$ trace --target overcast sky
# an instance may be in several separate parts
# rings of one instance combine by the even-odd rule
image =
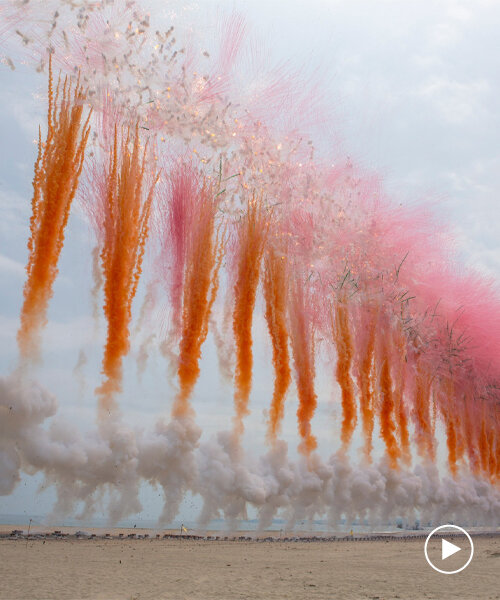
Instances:
[[[235,9],[248,17],[249,29],[266,45],[276,62],[287,60],[322,74],[326,103],[334,115],[335,129],[331,136],[353,160],[383,174],[390,194],[399,202],[428,201],[452,224],[462,262],[500,282],[500,235],[498,196],[500,189],[500,54],[498,50],[500,3],[476,0],[432,2],[413,1],[284,1],[174,3],[151,1],[153,24],[157,11],[164,20],[172,10],[176,19],[202,24],[199,14]],[[46,78],[21,65],[14,71],[0,64],[0,208],[0,374],[7,374],[17,361],[15,338],[22,295],[33,165],[38,124],[44,123]],[[92,235],[75,210],[70,220],[44,341],[44,361],[35,376],[57,396],[61,415],[80,428],[93,428],[95,401],[92,391],[98,385],[103,336],[103,321],[97,334],[91,313],[90,286]],[[169,386],[163,358],[155,356],[141,382],[136,375],[134,351],[126,361],[125,392],[121,403],[127,420],[149,426],[172,399],[173,388]],[[201,380],[193,400],[206,435],[229,426],[232,410],[231,389],[222,383],[211,338],[205,345]],[[270,350],[265,343],[265,329],[261,318],[256,319],[256,343],[261,349],[257,356],[251,416],[246,427],[262,434],[265,429],[263,413],[271,394]],[[10,498],[0,498],[0,513],[43,513],[51,506],[51,492],[35,497],[35,478],[27,477]],[[315,422],[322,449],[327,452],[336,424],[327,427],[319,417],[339,413],[331,397],[331,376],[320,371],[319,386],[323,401]],[[296,401],[291,397],[283,436],[293,445],[297,439],[295,419]],[[145,493],[145,517],[156,517],[160,504],[152,493]],[[80,373],[73,372],[82,349],[88,361]],[[138,311],[145,291],[141,289],[135,306]],[[319,143],[325,152],[324,135]]]

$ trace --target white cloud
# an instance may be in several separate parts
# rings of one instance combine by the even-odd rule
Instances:
[[[434,77],[423,84],[418,91],[419,95],[430,102],[438,112],[441,118],[454,124],[459,124],[472,119],[478,120],[484,110],[484,101],[491,88],[489,82],[482,80],[467,82],[454,81],[446,78]]]
[[[0,233],[3,239],[10,237],[25,235],[29,228],[29,200],[23,197],[17,192],[11,189],[7,190],[0,189],[0,209],[2,216],[0,223]]]
[[[25,277],[25,269],[23,264],[4,255],[0,254],[0,273],[12,274],[18,277]]]

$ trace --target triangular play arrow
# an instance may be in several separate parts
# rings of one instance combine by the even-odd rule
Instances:
[[[451,556],[461,550],[461,548],[452,543],[449,542],[444,539],[442,539],[442,560],[443,560]]]

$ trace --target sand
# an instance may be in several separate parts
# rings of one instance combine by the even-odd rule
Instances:
[[[293,599],[447,599],[500,599],[500,537],[475,537],[475,554],[472,562],[463,572],[453,575],[444,575],[433,571],[425,561],[422,540],[349,542],[296,542],[218,541],[155,539],[80,539],[68,537],[61,539],[0,539],[0,599],[7,599],[150,599]]]

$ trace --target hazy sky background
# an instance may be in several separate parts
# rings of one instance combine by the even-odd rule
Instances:
[[[500,234],[498,198],[500,187],[500,110],[500,54],[498,50],[499,2],[475,1],[412,2],[406,1],[289,1],[207,2],[191,3],[149,1],[153,26],[157,17],[167,22],[170,17],[185,26],[193,22],[196,35],[216,35],[215,16],[234,9],[247,16],[249,36],[258,40],[273,61],[305,66],[305,72],[320,73],[324,87],[324,102],[334,116],[330,140],[354,161],[383,174],[388,191],[397,202],[427,201],[451,224],[457,241],[457,250],[463,263],[500,282]],[[17,355],[15,340],[22,294],[33,167],[38,123],[44,123],[46,78],[21,65],[14,72],[0,64],[0,208],[0,374],[5,375],[16,365]],[[92,235],[76,209],[71,215],[43,344],[44,363],[32,375],[56,395],[60,405],[59,415],[72,427],[93,428],[95,401],[93,391],[98,383],[104,333],[102,316],[98,332],[91,314],[90,289]],[[169,407],[175,389],[169,384],[165,360],[154,355],[141,382],[136,376],[136,353],[142,336],[133,336],[133,351],[126,360],[125,391],[121,402],[127,422],[151,427],[157,416]],[[201,379],[196,390],[194,404],[205,436],[229,426],[232,413],[232,390],[220,379],[213,343],[210,336],[204,349]],[[263,450],[264,413],[272,391],[271,355],[262,318],[257,316],[255,330],[257,352],[251,416],[246,421],[255,454]],[[331,439],[336,439],[339,411],[336,393],[332,384],[333,371],[322,365],[319,369],[320,408],[312,425],[325,455],[332,450]],[[34,491],[43,478],[26,476],[11,497],[0,498],[0,513],[41,514],[49,510],[53,497],[50,491],[37,496]],[[295,419],[296,399],[290,394],[283,436],[293,449],[297,440]],[[156,518],[161,503],[156,492],[144,491],[144,518]],[[73,371],[82,349],[88,361],[78,375]],[[135,307],[137,315],[145,292],[142,286]],[[212,23],[205,31],[203,14],[212,16]],[[320,146],[324,152],[328,136],[321,135]],[[193,516],[189,502],[182,516]]]

